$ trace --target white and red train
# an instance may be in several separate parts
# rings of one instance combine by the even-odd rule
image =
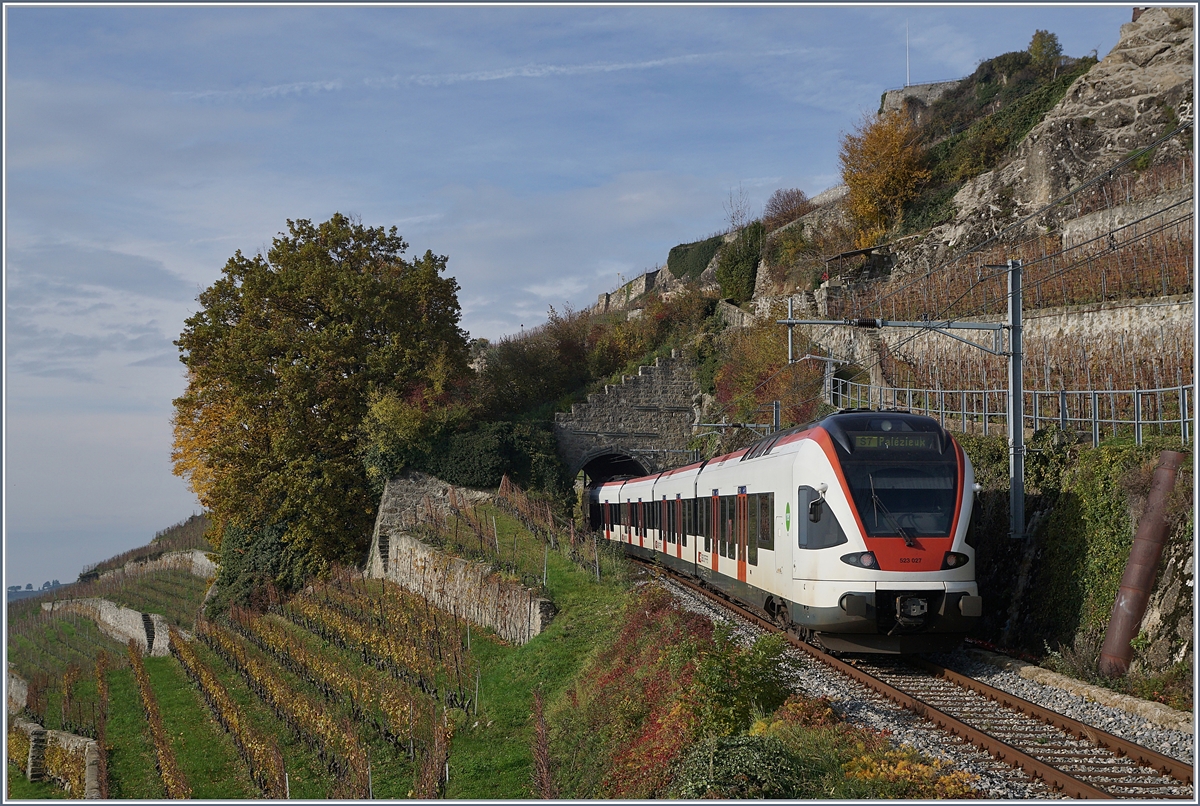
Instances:
[[[672,567],[764,612],[769,618],[836,651],[900,653],[934,651],[956,647],[981,615],[970,530],[975,488],[972,464],[956,441],[932,418],[896,411],[846,410],[799,428],[778,432],[746,449],[655,475],[607,482],[590,490],[591,520],[608,540],[621,542],[627,552]]]

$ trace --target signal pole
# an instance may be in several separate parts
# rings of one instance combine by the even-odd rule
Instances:
[[[792,318],[792,305],[789,297],[789,317],[776,322],[788,326],[789,364],[794,363],[792,329],[796,325],[824,326],[837,325],[876,329],[886,327],[913,328],[937,332],[994,355],[1002,355],[1008,358],[1007,430],[1010,464],[1010,539],[1021,539],[1025,537],[1024,484],[1024,466],[1025,452],[1023,426],[1022,287],[1022,261],[1010,260],[1003,266],[990,265],[984,268],[1008,270],[1008,315],[1006,324],[994,323],[942,321],[889,321],[880,319],[860,318],[837,320],[800,320]],[[954,334],[950,330],[992,330],[994,335],[992,348]],[[1008,330],[1008,350],[1003,349],[1002,332]]]

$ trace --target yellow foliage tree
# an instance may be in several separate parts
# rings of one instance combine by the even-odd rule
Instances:
[[[888,230],[900,223],[904,204],[917,196],[921,187],[929,179],[929,171],[923,168],[922,151],[916,140],[917,132],[911,120],[898,110],[879,116],[865,115],[853,132],[843,135],[839,155],[842,178],[848,189],[847,201],[850,214],[858,232],[857,241],[860,247],[874,245],[882,239]]]

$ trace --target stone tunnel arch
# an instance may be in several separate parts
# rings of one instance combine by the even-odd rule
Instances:
[[[624,377],[620,384],[606,386],[603,392],[588,395],[587,402],[572,405],[571,411],[556,414],[553,427],[560,457],[573,476],[583,469],[591,484],[621,475],[648,475],[682,463],[675,461],[690,453],[686,449],[699,415],[701,396],[694,374],[694,365],[674,352],[670,358],[658,358],[653,365],[640,367],[637,375]]]
[[[646,462],[637,459],[618,449],[605,447],[593,451],[583,457],[579,467],[572,468],[573,474],[582,470],[587,478],[587,487],[596,486],[614,478],[625,476],[644,476],[650,473],[651,469]]]

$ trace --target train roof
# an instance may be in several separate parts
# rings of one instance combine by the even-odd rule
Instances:
[[[774,448],[796,442],[806,437],[809,432],[817,428],[824,430],[850,454],[851,450],[847,431],[888,431],[937,433],[943,450],[951,444],[952,439],[937,420],[927,416],[897,409],[859,409],[842,410],[806,424],[771,434],[750,447],[742,458],[747,460],[771,453]]]

